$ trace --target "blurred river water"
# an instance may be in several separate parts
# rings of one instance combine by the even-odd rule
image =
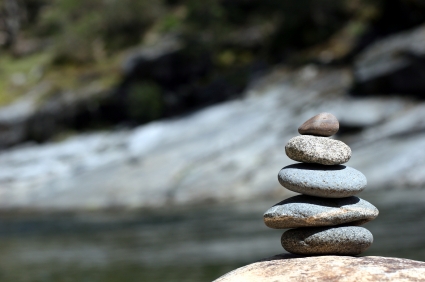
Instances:
[[[119,281],[211,281],[233,269],[266,257],[285,252],[280,245],[280,237],[283,231],[270,229],[263,224],[262,215],[267,209],[282,199],[272,199],[253,202],[172,208],[168,207],[154,210],[93,212],[89,213],[2,213],[0,223],[0,281],[102,281],[106,282]],[[380,214],[377,219],[365,225],[374,235],[374,245],[363,255],[393,256],[425,261],[425,220],[423,216],[425,212],[425,190],[400,190],[362,192],[359,196],[378,207]]]

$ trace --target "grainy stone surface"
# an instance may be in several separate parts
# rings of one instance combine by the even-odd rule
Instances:
[[[340,141],[327,138],[308,135],[302,135],[291,138],[285,147],[286,155],[293,160],[308,163],[316,163],[326,165],[336,165],[346,163],[351,157],[351,150],[349,146]]]
[[[372,220],[377,217],[379,212],[377,208],[368,202],[357,197],[350,197],[337,199],[323,198],[302,195],[298,195],[287,199],[270,208],[264,215],[264,221],[267,226],[271,228],[282,229],[288,228],[328,226],[344,224],[348,223],[351,225],[360,225]]]
[[[291,229],[282,234],[281,241],[283,248],[290,253],[302,255],[357,255],[365,251],[373,242],[373,235],[365,228],[354,226],[338,226],[334,227],[315,227]]]
[[[302,164],[295,164],[285,167],[279,172],[278,177],[279,183],[286,188],[292,191],[312,196],[334,198],[339,198],[352,196],[364,190],[367,184],[367,179],[361,172],[351,167],[340,165],[331,166],[301,163]]]
[[[308,135],[327,136],[325,137],[331,136],[338,132],[339,128],[339,123],[336,117],[329,113],[321,113],[311,118],[304,123],[298,128],[298,132],[303,135]]]
[[[334,256],[303,257],[295,255],[282,254],[247,265],[237,269],[215,280],[215,282],[256,282],[260,281],[265,282],[288,281],[336,281],[353,282],[376,281],[425,281],[425,262],[411,260],[398,258],[371,256],[364,257]]]

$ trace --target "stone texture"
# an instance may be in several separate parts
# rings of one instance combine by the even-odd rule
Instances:
[[[295,162],[285,156],[282,144],[294,136],[294,130],[306,120],[320,112],[330,112],[337,116],[340,123],[339,134],[351,129],[358,129],[362,131],[342,136],[353,149],[353,155],[348,164],[366,175],[370,191],[393,189],[404,199],[415,199],[410,193],[402,193],[404,187],[420,188],[425,186],[425,150],[417,150],[425,147],[425,103],[392,96],[354,98],[346,95],[345,89],[350,85],[350,74],[346,69],[320,68],[311,66],[288,72],[278,68],[248,89],[243,98],[216,105],[176,119],[166,119],[142,125],[130,130],[117,130],[78,134],[59,142],[18,146],[2,151],[0,158],[0,208],[7,209],[23,208],[53,210],[70,209],[77,210],[108,209],[112,207],[151,208],[209,201],[223,202],[256,199],[272,195],[284,200],[288,191],[276,182],[277,169]],[[12,118],[14,110],[0,113],[3,120]],[[315,69],[318,76],[305,78],[301,74]],[[329,99],[329,92],[336,94]]]
[[[213,282],[256,282],[260,281],[265,282],[288,281],[339,281],[352,282],[375,281],[425,281],[425,262],[398,258],[371,256],[363,257],[335,256],[303,257],[295,255],[283,254],[244,266],[226,274]]]
[[[278,179],[280,184],[289,190],[303,194],[320,197],[339,198],[352,196],[364,190],[367,184],[367,178],[359,171],[350,167],[341,165],[329,166],[314,164],[301,163],[284,167],[278,174]]]
[[[282,245],[285,250],[293,254],[306,255],[357,255],[365,251],[373,242],[373,235],[365,228],[353,226],[339,226],[337,227],[315,227],[291,229],[282,234],[281,241]]]
[[[303,135],[309,135],[324,136],[326,137],[331,136],[338,132],[339,128],[339,123],[336,117],[329,113],[321,113],[309,119],[305,122],[298,128],[298,132]]]
[[[351,157],[351,150],[349,146],[342,142],[324,137],[319,137],[308,135],[302,135],[291,138],[285,147],[286,155],[293,160],[308,163],[316,163],[326,165],[336,165],[346,163]]]
[[[354,61],[354,65],[355,83],[353,88],[350,92],[354,95],[359,94],[363,96],[374,93],[388,94],[397,93],[404,96],[411,95],[424,98],[425,90],[425,74],[422,72],[423,68],[423,60],[425,53],[425,47],[423,43],[425,36],[425,24],[415,28],[383,38],[370,45],[357,55]]]
[[[282,229],[289,228],[323,226],[330,226],[348,223],[351,225],[360,225],[372,220],[377,217],[379,212],[377,208],[368,202],[357,197],[350,197],[337,199],[321,198],[303,195],[299,195],[287,199],[270,208],[264,215],[264,221],[267,226],[271,228]]]

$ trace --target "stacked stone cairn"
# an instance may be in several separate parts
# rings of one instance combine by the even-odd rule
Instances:
[[[339,123],[334,115],[327,113],[322,113],[313,117],[300,126],[298,130],[301,135],[293,138],[287,143],[285,150],[288,157],[295,161],[302,162],[284,167],[278,174],[278,179],[281,185],[290,190],[302,194],[286,199],[270,208],[264,215],[264,222],[269,228],[282,229],[294,228],[282,233],[281,242],[284,249],[290,253],[302,255],[357,255],[365,251],[373,242],[373,236],[367,229],[358,226],[377,218],[378,212],[377,208],[365,200],[354,196],[365,189],[367,182],[366,177],[360,172],[351,167],[342,165],[351,158],[351,149],[344,142],[328,138],[336,133],[339,129]]]

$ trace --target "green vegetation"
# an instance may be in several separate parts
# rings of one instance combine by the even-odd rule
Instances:
[[[207,82],[215,75],[245,68],[258,61],[268,62],[272,64],[283,61],[290,62],[303,62],[331,53],[330,58],[342,58],[351,51],[357,39],[370,30],[370,25],[379,24],[386,16],[396,27],[395,19],[387,9],[397,10],[398,5],[415,12],[410,23],[421,22],[425,5],[420,1],[395,0],[391,1],[375,0],[345,0],[341,1],[327,0],[253,0],[249,1],[211,0],[155,0],[0,0],[0,105],[4,105],[23,95],[39,84],[46,82],[52,85],[53,92],[79,89],[91,83],[99,83],[106,88],[115,85],[121,80],[120,65],[124,54],[129,48],[151,44],[170,34],[178,35],[186,49],[195,54],[199,49],[209,54],[214,67],[202,80]],[[161,96],[164,91],[155,81],[132,85],[127,103],[129,115],[140,121],[156,119],[162,116],[165,108]],[[52,90],[42,97],[48,98]]]
[[[24,93],[28,91],[42,80],[45,74],[45,67],[49,61],[49,55],[46,53],[40,53],[21,58],[15,58],[8,54],[0,56],[0,105],[6,104],[20,97]]]
[[[130,86],[129,95],[127,99],[127,106],[129,113],[130,117],[134,119],[139,121],[143,121],[155,119],[161,117],[162,111],[163,109],[161,88],[156,84],[152,82],[139,82],[141,83],[134,84]]]

